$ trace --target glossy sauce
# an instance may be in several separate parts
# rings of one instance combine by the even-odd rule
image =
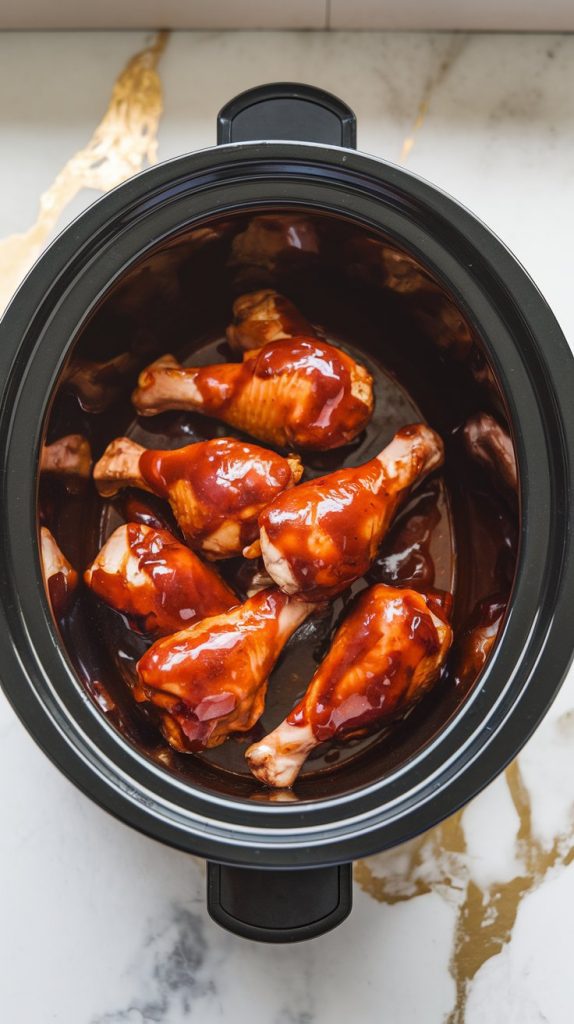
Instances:
[[[223,364],[198,369],[193,372],[193,383],[200,393],[206,413],[223,417],[227,422],[240,426],[249,425],[253,435],[280,446],[311,447],[324,450],[338,447],[354,439],[368,423],[371,407],[352,393],[352,361],[345,353],[318,339],[298,337],[276,341],[253,353],[247,353],[243,364]]]
[[[127,615],[132,629],[153,635],[169,635],[206,616],[220,614],[238,603],[237,597],[212,568],[206,565],[189,549],[164,530],[130,522],[126,528],[126,548],[122,572],[109,572],[96,562],[91,574],[90,586],[94,593],[117,611]],[[139,575],[137,586],[126,577],[126,565],[132,557],[135,561]]]
[[[454,678],[457,686],[463,689],[472,684],[485,664],[497,638],[504,616],[508,602],[508,595],[498,594],[479,601],[465,628],[457,639],[453,668]]]
[[[137,667],[139,687],[144,697],[167,712],[176,721],[167,723],[170,730],[179,725],[178,749],[193,750],[219,745],[233,731],[246,731],[254,724],[262,709],[267,679],[283,645],[297,624],[305,615],[305,610],[293,621],[292,628],[286,628],[283,616],[291,600],[280,591],[274,589],[261,592],[225,616],[208,619],[192,628],[158,641],[142,656]]]
[[[362,466],[341,470],[280,495],[259,517],[259,525],[275,549],[284,558],[289,571],[298,584],[298,590],[311,599],[321,599],[336,595],[356,579],[367,572],[376,556],[381,540],[406,493],[405,478],[399,469],[399,476],[389,472],[379,459],[374,459]],[[408,439],[418,434],[414,427],[408,426],[398,432],[397,438]],[[410,466],[408,476],[416,487],[416,472],[413,453],[412,477]],[[424,465],[422,452],[415,465],[422,470]]]
[[[49,599],[54,615],[58,618],[64,615],[68,608],[79,581],[78,574],[64,554],[50,529],[44,523],[40,530],[40,556],[42,567],[42,571]]]
[[[236,544],[237,554],[258,535],[257,516],[263,507],[293,481],[291,465],[280,455],[257,446],[226,438],[220,438],[179,448],[173,451],[147,450],[141,455],[139,465],[141,474],[155,494],[170,500],[179,524],[189,543],[194,544],[209,536],[227,519],[240,519],[240,530]]]
[[[73,570],[70,572],[58,572],[51,575],[47,581],[50,604],[54,613],[57,618],[62,618],[66,612],[70,604],[72,596],[77,586],[78,580],[78,574]]]
[[[413,585],[425,591],[434,585],[437,563],[443,554],[437,534],[441,529],[441,495],[435,478],[423,483],[400,511],[391,527],[381,551],[367,574],[368,581],[375,583],[383,581],[393,585]]]
[[[362,595],[340,628],[327,657],[318,670],[311,684],[309,695],[292,711],[287,720],[292,725],[310,724],[317,739],[322,742],[347,732],[372,726],[390,718],[422,695],[430,681],[425,675],[414,692],[412,684],[415,671],[425,659],[433,659],[432,665],[441,650],[441,640],[423,597],[409,591],[397,593],[379,585]],[[370,678],[367,687],[364,680],[367,674]],[[353,673],[358,669],[358,679]]]
[[[307,486],[301,486],[291,495],[286,495],[260,516],[260,526],[264,527],[270,541],[287,561],[293,576],[307,596],[320,598],[337,594],[347,587],[349,583],[366,572],[375,556],[383,533],[399,501],[399,496],[390,498],[386,493],[374,494],[368,483],[379,478],[382,467],[377,459],[358,469],[347,469],[331,475],[324,482],[314,481]]]
[[[288,435],[287,442],[318,449],[336,448],[354,439],[366,425],[370,417],[371,407],[352,393],[353,376],[356,372],[354,361],[344,351],[319,340],[299,337],[265,346],[252,361],[254,365],[254,376],[264,380],[284,376],[302,376],[311,388],[304,401],[304,411],[293,418],[289,402],[286,411],[289,417],[286,428]],[[290,386],[295,388],[295,378]]]
[[[161,503],[148,494],[135,490],[120,491],[119,503],[122,509],[122,518],[127,522],[136,522],[148,526],[153,529],[166,530],[173,534],[178,532],[178,527],[168,509]]]

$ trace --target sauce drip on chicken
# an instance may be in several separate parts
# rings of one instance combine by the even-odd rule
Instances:
[[[221,744],[231,733],[247,731],[257,722],[263,710],[269,676],[287,640],[314,608],[310,604],[288,596],[274,588],[261,591],[227,613],[209,618],[171,636],[156,642],[141,658],[137,667],[139,685],[135,692],[137,699],[149,701],[161,710],[162,729],[169,743],[178,750],[192,751]]]
[[[416,591],[393,588],[381,584],[362,592],[353,610],[338,629],[328,654],[317,670],[302,700],[273,732],[247,750],[246,757],[251,770],[258,779],[273,787],[288,787],[293,784],[308,754],[318,745],[335,737],[343,738],[352,733],[389,720],[416,702],[436,682],[452,640],[452,631],[445,619],[444,603],[424,596]]]
[[[373,410],[373,384],[369,372],[343,351],[319,339],[304,336],[275,341],[245,353],[243,364],[229,363],[203,367],[183,367],[170,355],[162,357],[141,373],[132,399],[139,415],[149,416],[175,409],[199,412],[212,416],[263,441],[277,446],[322,450],[337,448],[354,440],[367,425]]]
[[[240,554],[244,546],[252,542],[258,533],[257,516],[262,509],[285,488],[291,486],[300,478],[302,467],[297,456],[285,458],[269,450],[229,438],[219,438],[167,451],[145,449],[128,438],[118,438],[110,444],[94,469],[94,479],[100,493],[109,497],[125,486],[139,487],[169,501],[174,515],[188,543],[212,558],[232,557]]]
[[[194,553],[165,530],[151,528],[143,524],[133,522],[117,528],[104,545],[94,561],[84,574],[84,580],[93,592],[107,604],[127,617],[132,628],[143,633],[159,636],[172,634],[199,619],[226,611],[238,603],[238,599],[212,568],[203,564]]]
[[[341,470],[301,485],[289,494],[280,495],[259,515],[260,547],[267,572],[286,593],[298,593],[312,600],[319,600],[338,594],[366,572],[374,561],[380,544],[398,508],[410,489],[443,461],[443,444],[437,434],[424,424],[415,424],[399,431],[389,445],[378,456],[362,466]],[[245,553],[249,556],[259,554],[259,546],[255,545]]]

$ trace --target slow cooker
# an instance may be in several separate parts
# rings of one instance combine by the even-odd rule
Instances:
[[[316,936],[342,921],[351,908],[351,862],[409,839],[466,803],[509,763],[532,733],[557,693],[572,656],[574,421],[574,360],[554,316],[523,268],[490,230],[448,195],[404,169],[355,151],[356,117],[339,99],[309,86],[278,84],[249,90],[228,104],[218,116],[218,146],[152,167],[95,202],[52,243],[21,286],[0,324],[2,523],[0,538],[1,675],[7,697],[36,742],[82,791],[126,823],[163,842],[208,859],[208,910],[229,931],[258,940],[284,942]],[[306,459],[309,476],[360,463],[384,446],[398,427],[419,418],[430,423],[446,441],[445,473],[415,494],[392,535],[402,546],[383,550],[368,580],[406,578],[452,591],[458,644],[439,684],[410,714],[390,728],[316,754],[291,792],[271,793],[255,782],[243,764],[244,740],[192,757],[172,752],[131,700],[125,677],[138,652],[112,617],[81,590],[65,620],[55,621],[43,584],[38,540],[40,522],[48,525],[76,569],[84,569],[123,512],[101,501],[92,485],[71,489],[41,481],[38,462],[44,445],[70,432],[86,435],[97,458],[111,438],[124,433],[151,447],[171,447],[224,432],[221,424],[175,413],[138,422],[128,399],[139,370],[163,351],[203,363],[229,357],[223,340],[234,296],[264,286],[287,294],[331,338],[358,355],[374,375],[377,403],[372,425],[352,446]],[[301,693],[344,605],[292,640],[272,681],[266,716],[272,725]],[[495,420],[512,444],[518,483],[513,491],[465,445],[465,423]],[[506,610],[485,664],[463,665],[461,651],[478,615],[498,600]]]

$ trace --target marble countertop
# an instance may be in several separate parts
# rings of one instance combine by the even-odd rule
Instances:
[[[350,1019],[373,1024],[571,1024],[573,1016],[574,888],[574,676],[572,672],[544,723],[511,768],[468,807],[418,840],[355,865],[355,911],[338,930],[320,939],[294,947],[266,947],[227,935],[206,917],[203,862],[151,842],[108,816],[66,781],[36,747],[0,696],[0,874],[2,885],[0,980],[2,1019],[11,1024],[177,1024],[188,1020],[261,1024],[342,1024]],[[0,309],[40,250],[58,230],[99,194],[153,161],[214,144],[216,111],[231,96],[262,81],[300,79],[339,93],[358,113],[359,149],[401,162],[460,199],[502,237],[538,282],[570,339],[574,338],[571,241],[574,204],[574,37],[331,33],[178,33],[169,37],[130,33],[0,34]]]

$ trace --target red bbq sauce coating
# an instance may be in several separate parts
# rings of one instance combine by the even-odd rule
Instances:
[[[236,553],[240,554],[242,547],[254,540],[258,532],[257,517],[261,509],[293,482],[293,472],[288,460],[276,453],[255,445],[244,443],[231,438],[217,438],[190,445],[171,451],[147,450],[140,457],[139,467],[143,478],[156,495],[168,499],[188,542],[193,544],[212,534],[225,520],[232,519],[237,522],[240,530]]]
[[[367,570],[378,550],[381,538],[397,503],[389,503],[387,495],[376,495],[363,483],[370,478],[377,479],[381,472],[381,464],[374,458],[364,469],[359,480],[356,469],[343,469],[324,478],[304,483],[278,503],[265,510],[260,517],[260,526],[264,526],[271,543],[276,545],[288,562],[294,577],[306,594],[320,596],[339,593]],[[319,547],[309,530],[309,523],[317,530],[319,526],[326,542]],[[378,528],[371,530],[366,544],[361,526],[365,523],[377,523]]]
[[[311,481],[278,497],[259,517],[262,553],[269,572],[280,586],[313,600],[335,596],[367,572],[375,559],[380,544],[398,507],[412,488],[443,461],[444,449],[440,437],[425,424],[412,424],[397,431],[389,445],[376,457],[362,465],[337,471]]]
[[[262,409],[259,428],[271,442],[281,445],[324,450],[340,446],[355,438],[366,426],[372,413],[372,400],[366,401],[353,392],[353,381],[358,373],[369,388],[371,380],[367,372],[342,350],[315,338],[298,337],[278,340],[246,354],[243,364],[222,364],[195,369],[193,380],[203,400],[202,411],[225,418],[231,423],[235,422],[234,409],[240,410],[243,421],[245,398],[250,402],[258,389],[255,384],[266,384],[270,394],[271,408]]]
[[[113,536],[125,545],[125,555],[118,571],[107,571],[102,552],[85,575],[85,580],[95,594],[112,607],[126,616],[136,631],[159,636],[171,634],[205,617],[222,613],[238,603],[238,598],[213,569],[207,566],[191,551],[166,531],[131,522],[118,529]]]
[[[279,590],[271,589],[259,593],[224,616],[209,618],[192,628],[157,641],[140,659],[137,666],[141,695],[165,712],[162,726],[169,741],[176,749],[192,751],[221,744],[230,732],[248,730],[255,724],[263,710],[268,677],[283,646],[296,624],[286,630],[281,626],[280,615],[291,600]]]
[[[372,413],[372,404],[367,403],[353,392],[353,380],[357,371],[357,365],[353,359],[340,349],[318,339],[298,337],[268,344],[244,364],[254,363],[253,375],[263,380],[294,374],[302,375],[310,389],[305,399],[303,416],[295,401],[287,401],[284,408],[287,441],[305,447],[323,450],[339,446],[355,438],[367,424]],[[363,370],[365,381],[371,382],[369,375]]]
[[[411,590],[400,590],[379,585],[362,592],[353,610],[338,630],[328,655],[319,667],[304,697],[288,716],[287,722],[294,726],[310,725],[317,740],[323,742],[339,734],[367,728],[391,718],[419,699],[437,677],[452,638],[452,632],[445,621],[441,636],[431,615],[424,595]],[[444,621],[440,609],[443,602],[433,602],[433,612]]]
[[[294,578],[307,597],[319,599],[339,593],[368,570],[376,556],[380,542],[404,493],[390,495],[383,490],[375,495],[368,485],[380,477],[381,465],[377,458],[361,467],[345,469],[311,481],[284,495],[260,515],[259,524],[287,562]]]

